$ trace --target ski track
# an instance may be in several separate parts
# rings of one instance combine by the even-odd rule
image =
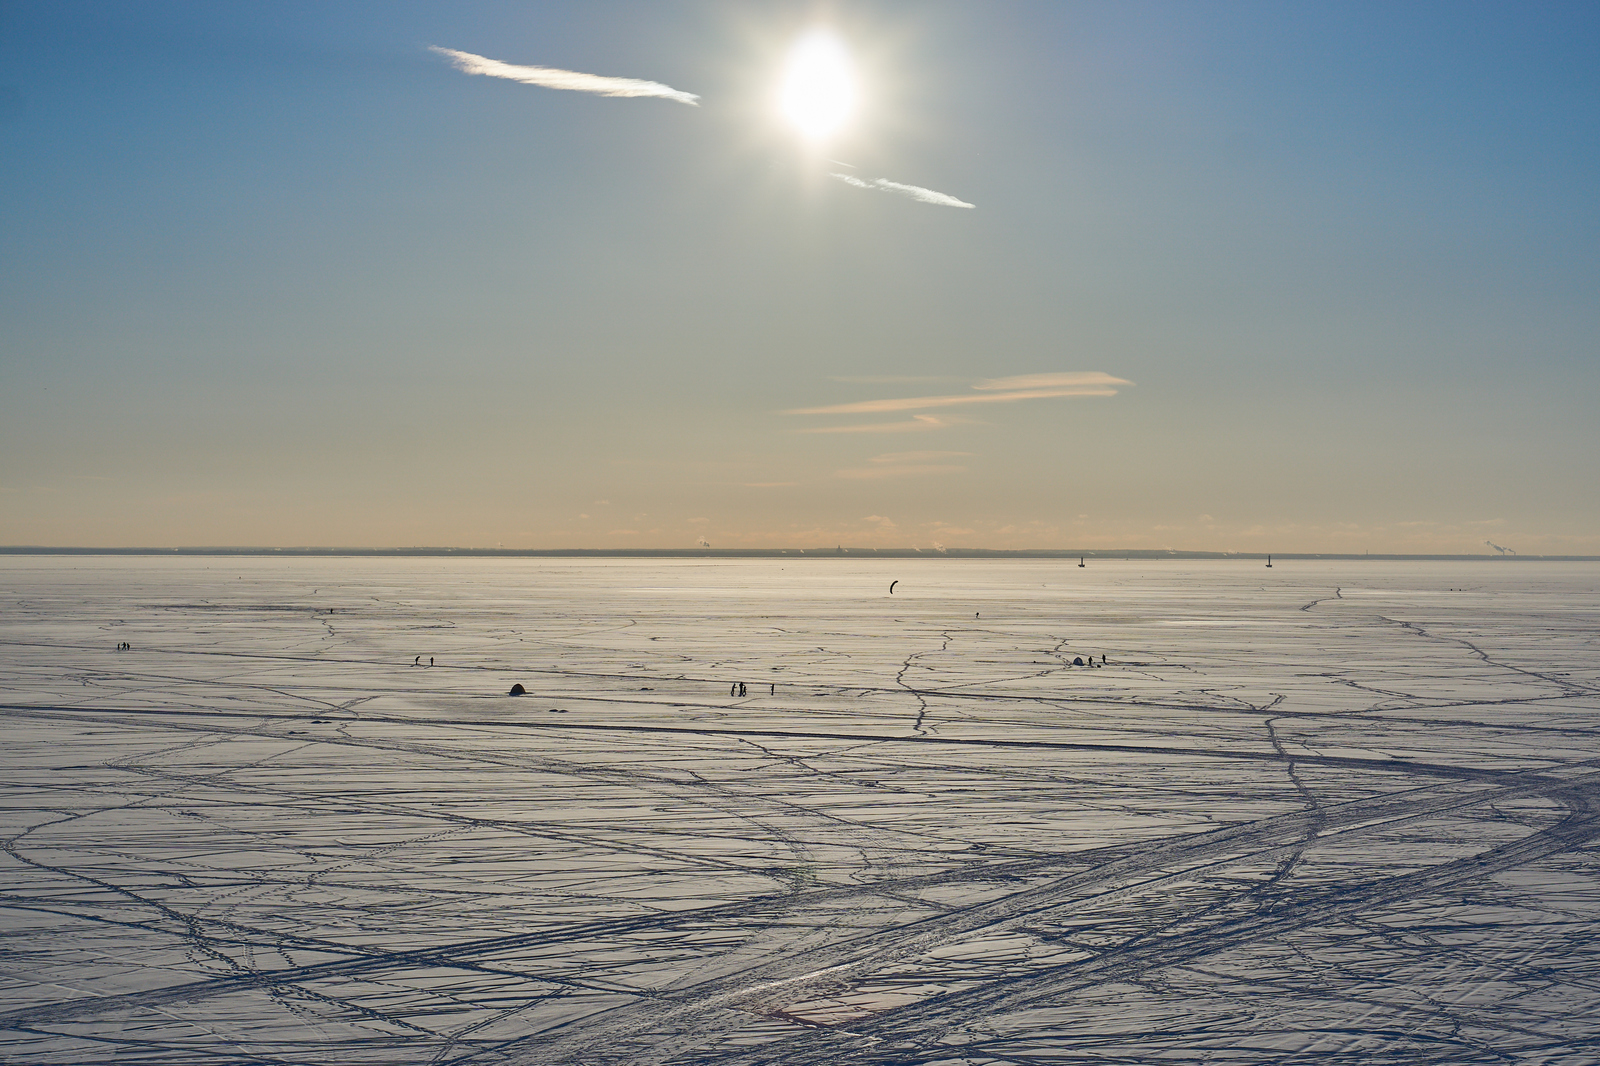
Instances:
[[[1528,563],[1231,563],[858,560],[683,561],[0,558],[0,717],[7,727],[0,821],[0,1063],[938,1064],[1065,1063],[1592,1063],[1600,1060],[1600,654],[1600,566]]]

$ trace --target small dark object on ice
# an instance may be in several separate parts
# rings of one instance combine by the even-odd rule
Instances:
[[[563,709],[550,709],[549,713],[567,713],[567,711]]]
[[[526,694],[526,688],[520,683],[515,683],[509,691],[508,695],[513,696],[521,696]]]
[[[894,581],[892,581],[889,587],[889,592],[892,596],[895,587],[898,583],[898,579]]]
[[[1080,656],[1074,658],[1072,665],[1079,666],[1084,666],[1084,659]]]

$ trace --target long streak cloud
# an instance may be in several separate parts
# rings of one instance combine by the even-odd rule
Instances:
[[[831,177],[858,188],[892,193],[908,197],[919,202],[940,206],[973,209],[975,205],[946,194],[922,187],[890,181],[883,178],[877,178],[869,181],[850,175],[831,171]]]
[[[1082,396],[1112,396],[1117,394],[1117,386],[1127,386],[1133,383],[1098,371],[1045,375],[1032,375],[1014,379],[1001,379],[979,383],[974,393],[949,395],[882,399],[790,410],[789,414],[851,414],[895,412],[977,404],[1003,403],[1046,398]],[[1018,388],[1010,382],[1028,381],[1032,384]]]
[[[511,64],[472,53],[436,46],[429,46],[430,50],[449,59],[456,69],[466,74],[492,77],[545,88],[582,92],[611,97],[651,97],[667,99],[693,106],[699,106],[699,96],[658,82],[639,79],[611,77],[555,68]],[[854,187],[899,195],[930,205],[971,209],[976,205],[935,190],[881,178],[866,180],[845,173],[833,172],[832,177]]]
[[[508,64],[478,55],[430,45],[431,50],[450,59],[455,67],[464,73],[499,78],[547,88],[591,93],[611,97],[659,97],[698,107],[699,95],[681,91],[661,83],[637,79],[609,77],[552,68]]]
[[[809,427],[797,431],[803,433],[828,434],[849,433],[894,433],[938,430],[956,425],[974,424],[975,420],[957,417],[916,414],[904,421],[871,423],[841,426]]]

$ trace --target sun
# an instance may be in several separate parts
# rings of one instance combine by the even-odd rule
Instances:
[[[837,37],[825,31],[815,30],[802,37],[791,50],[780,87],[778,100],[780,113],[807,140],[817,142],[825,140],[843,128],[855,109],[857,93],[855,80],[846,50]]]

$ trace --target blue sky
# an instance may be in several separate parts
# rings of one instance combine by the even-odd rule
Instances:
[[[1311,551],[1484,551],[1488,538],[1523,552],[1599,553],[1600,249],[1600,9],[1591,4],[913,3],[54,3],[0,6],[0,373],[0,544],[439,545],[530,547],[929,545]],[[824,153],[808,152],[773,112],[771,92],[790,43],[819,24],[844,41],[863,86],[860,116]],[[821,432],[891,418],[787,413],[870,400],[972,394],[994,379],[1090,371],[1132,383],[1103,396],[1058,396],[928,409],[917,430]],[[701,106],[543,89],[457,72],[430,44],[513,62],[659,81],[701,96]],[[829,158],[854,164],[850,173],[935,189],[977,206],[960,211],[843,184]]]

